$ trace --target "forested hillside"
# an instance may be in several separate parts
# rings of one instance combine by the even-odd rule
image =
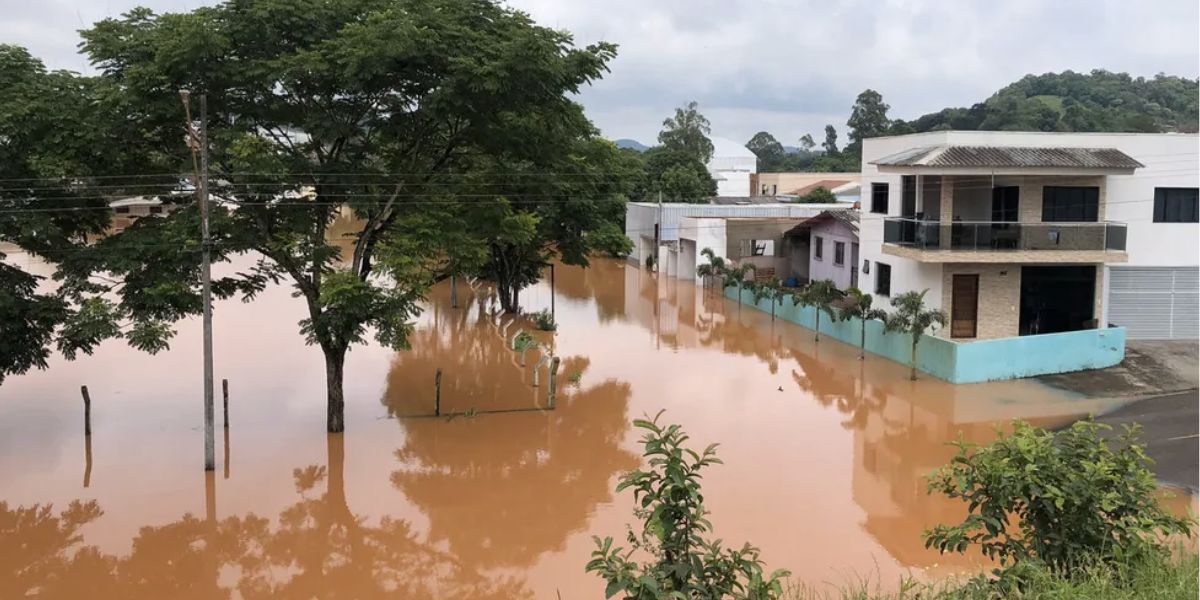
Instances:
[[[1027,76],[1003,88],[983,102],[968,108],[947,108],[907,122],[896,122],[894,130],[898,133],[907,129],[916,132],[944,129],[1107,132],[1196,132],[1200,110],[1197,93],[1198,80],[1159,74],[1153,78],[1133,77],[1127,74],[1096,70],[1087,75],[1070,71]]]

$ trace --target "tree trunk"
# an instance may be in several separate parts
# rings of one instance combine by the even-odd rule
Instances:
[[[860,353],[859,360],[865,360],[865,342],[866,320],[862,318],[861,322],[860,337]]]
[[[912,345],[911,367],[910,380],[915,382],[917,379],[917,370],[918,346],[919,338],[914,335]]]
[[[344,398],[343,385],[344,363],[346,348],[328,347],[322,347],[325,356],[327,384],[327,433],[340,433],[344,431]]]
[[[814,325],[815,333],[815,342],[820,342],[820,310],[817,310],[815,313]]]

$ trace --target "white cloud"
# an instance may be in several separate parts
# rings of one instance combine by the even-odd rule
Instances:
[[[1100,68],[1148,76],[1160,72],[1196,77],[1200,70],[1195,34],[1200,11],[1195,0],[1124,1],[1120,0],[668,0],[509,0],[509,4],[533,15],[540,24],[572,31],[580,45],[606,39],[621,46],[610,75],[580,95],[590,114],[606,135],[652,142],[661,122],[674,107],[694,98],[712,122],[715,134],[742,140],[765,128],[787,144],[809,131],[818,139],[825,123],[834,123],[844,139],[844,121],[855,96],[868,86],[882,93],[894,116],[910,118],[948,106],[970,105],[1027,73]],[[0,0],[0,41],[25,45],[52,67],[84,70],[87,61],[75,53],[76,29],[144,3],[157,10],[184,10],[211,3],[198,0]]]

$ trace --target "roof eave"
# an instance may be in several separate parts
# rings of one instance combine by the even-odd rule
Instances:
[[[1056,175],[1066,176],[1129,175],[1135,173],[1136,167],[1094,167],[1090,168],[1080,167],[1057,167],[1053,166],[1041,167],[1024,166],[1020,167],[985,167],[981,166],[965,167],[955,167],[916,165],[876,165],[878,171],[882,173],[891,173],[917,175]]]

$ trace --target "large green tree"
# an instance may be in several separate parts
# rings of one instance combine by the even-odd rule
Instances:
[[[645,170],[644,183],[640,195],[647,200],[655,200],[660,193],[663,200],[669,202],[702,202],[716,194],[716,184],[704,163],[686,151],[662,146],[655,146],[642,155],[645,162]]]
[[[771,134],[765,131],[759,131],[746,143],[746,147],[754,153],[758,159],[759,172],[775,172],[782,166],[786,158],[786,152],[782,144]]]
[[[103,189],[117,191],[132,180],[115,176],[126,172],[135,153],[109,154],[112,133],[124,120],[119,111],[102,101],[102,93],[97,80],[67,72],[50,72],[23,48],[0,44],[0,341],[0,379],[34,368],[44,368],[51,348],[56,344],[69,356],[78,351],[90,351],[101,338],[123,334],[108,327],[90,328],[89,312],[47,282],[55,264],[66,260],[87,237],[101,233],[109,219],[107,203],[92,189],[101,181],[94,177],[101,169],[108,175],[102,181]],[[14,253],[33,255],[32,259],[3,260]]]
[[[861,148],[862,139],[883,135],[888,132],[890,121],[887,115],[889,107],[884,101],[880,93],[868,88],[858,95],[853,106],[847,124],[852,145],[857,149]]]
[[[708,136],[711,132],[710,121],[698,111],[698,102],[692,101],[683,107],[677,108],[673,116],[664,120],[663,129],[658,136],[658,142],[668,149],[684,152],[702,163],[707,163],[712,157],[714,147]]]
[[[513,235],[551,235],[590,234],[590,224],[566,223],[510,208],[514,203],[560,200],[519,185],[515,192],[490,190],[489,184],[509,184],[525,173],[547,173],[567,158],[545,162],[546,149],[585,144],[594,134],[571,96],[603,74],[616,49],[605,42],[578,49],[568,33],[537,26],[528,16],[489,0],[302,0],[291,2],[233,0],[187,13],[158,15],[142,8],[84,31],[82,48],[100,71],[108,101],[129,114],[123,144],[145,150],[144,172],[178,174],[187,168],[178,89],[207,94],[215,195],[224,200],[213,221],[216,257],[251,251],[261,258],[253,268],[218,283],[217,294],[253,293],[270,281],[289,280],[309,311],[300,328],[309,342],[322,348],[326,365],[329,432],[344,430],[342,377],[346,352],[372,332],[385,347],[406,348],[411,321],[429,284],[451,272],[486,269],[490,258],[481,248],[477,219],[498,215],[503,222],[520,221]],[[163,219],[147,219],[93,247],[87,258],[72,262],[65,285],[96,305],[97,320],[126,313],[143,323],[141,335],[151,347],[169,337],[171,321],[200,310],[195,282],[195,212],[186,198],[182,208]],[[329,229],[340,214],[351,249],[342,254]],[[121,281],[118,287],[102,287],[86,276],[102,270]],[[544,133],[534,141],[526,138],[535,122]],[[112,302],[99,294],[116,293]]]

